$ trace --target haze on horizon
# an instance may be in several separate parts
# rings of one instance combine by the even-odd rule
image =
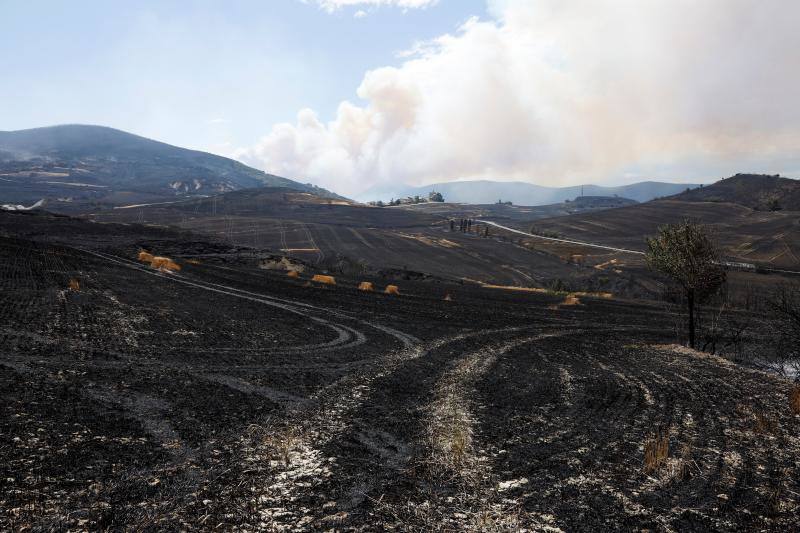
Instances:
[[[0,37],[0,68],[9,82],[0,85],[0,131],[63,123],[90,123],[107,125],[163,141],[232,157],[269,172],[354,196],[374,186],[403,182],[412,185],[467,179],[519,180],[554,186],[584,183],[617,184],[650,179],[690,182],[709,181],[738,172],[800,173],[800,33],[796,32],[800,3],[784,0],[536,0],[282,0],[268,5],[251,0],[224,3],[145,2],[119,7],[91,0],[68,6],[55,1],[0,2],[0,16],[8,29]]]

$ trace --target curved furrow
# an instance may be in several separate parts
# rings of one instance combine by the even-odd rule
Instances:
[[[355,318],[341,311],[313,305],[298,301],[274,297],[208,281],[190,279],[179,274],[167,274],[156,271],[130,260],[107,254],[86,250],[82,251],[148,274],[202,289],[269,305],[302,316],[325,326],[332,327],[332,323],[326,320],[311,314],[313,311],[340,319],[350,320],[365,325],[383,332],[395,338],[404,346],[408,347],[419,343],[419,340],[412,336],[396,329],[366,320]],[[300,351],[306,347],[295,347]],[[350,344],[343,347],[351,347],[356,344]],[[363,334],[357,338],[361,341]],[[340,340],[340,345],[345,342]],[[329,344],[328,348],[334,346]]]
[[[432,390],[440,363],[459,354],[458,346],[484,336],[506,336],[527,328],[506,328],[498,330],[465,333],[401,351],[380,359],[369,368],[346,376],[315,396],[311,408],[297,410],[290,419],[281,421],[268,434],[286,435],[290,431],[293,441],[291,459],[284,464],[274,460],[262,475],[273,480],[258,497],[264,527],[277,529],[313,523],[320,527],[357,509],[394,475],[406,468],[418,442],[421,420],[420,403],[425,395],[422,390]],[[276,444],[272,440],[255,442],[248,452],[248,460],[257,462],[276,455]]]

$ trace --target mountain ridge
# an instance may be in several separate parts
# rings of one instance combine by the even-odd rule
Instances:
[[[700,184],[692,184],[646,181],[620,186],[607,187],[594,184],[563,187],[548,187],[526,182],[514,181],[509,182],[486,180],[465,181],[438,183],[420,187],[399,186],[391,187],[376,187],[358,195],[357,199],[364,201],[380,199],[384,201],[394,198],[419,195],[424,197],[432,190],[443,193],[446,202],[477,204],[485,204],[500,201],[510,201],[517,205],[536,206],[560,203],[581,196],[617,196],[641,202],[649,201],[656,198],[678,194],[688,188],[698,187]]]
[[[0,174],[4,179],[0,193],[5,201],[23,201],[38,200],[37,196],[90,198],[96,200],[105,197],[114,203],[113,194],[102,194],[122,191],[157,197],[204,195],[264,186],[281,187],[331,198],[342,198],[324,189],[260,171],[237,161],[217,155],[172,145],[105,126],[68,124],[12,131],[0,131]],[[14,185],[19,190],[14,195]]]

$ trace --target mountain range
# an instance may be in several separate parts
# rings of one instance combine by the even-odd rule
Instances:
[[[581,196],[617,196],[643,202],[661,197],[674,195],[689,189],[697,188],[700,184],[686,184],[658,182],[652,181],[634,183],[629,185],[610,187],[591,185],[563,187],[548,187],[525,182],[501,182],[484,180],[437,183],[422,187],[398,186],[372,188],[356,198],[362,201],[380,200],[385,201],[392,199],[418,195],[426,198],[428,193],[434,190],[443,194],[446,202],[477,204],[486,204],[501,201],[510,201],[517,205],[536,206],[560,203]]]

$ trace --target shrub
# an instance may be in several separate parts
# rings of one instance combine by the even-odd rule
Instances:
[[[792,389],[789,395],[789,403],[792,413],[796,414],[800,414],[800,385],[795,385]]]
[[[791,365],[800,366],[800,284],[782,286],[776,290],[770,303],[772,328],[775,338],[775,349],[777,358],[787,367]]]

